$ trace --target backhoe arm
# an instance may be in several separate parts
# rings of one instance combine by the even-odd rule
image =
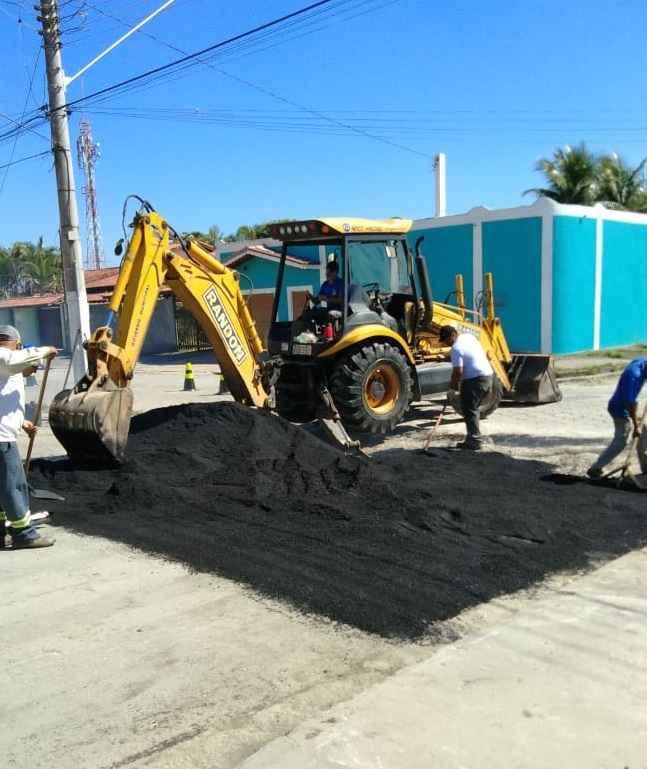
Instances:
[[[131,379],[149,327],[161,288],[167,285],[197,320],[212,344],[227,386],[236,400],[247,405],[265,406],[268,396],[262,385],[262,358],[265,351],[240,288],[237,274],[192,241],[188,241],[185,252],[175,253],[169,249],[169,228],[165,220],[156,212],[138,214],[135,219],[134,230],[109,306],[111,312],[119,316],[113,339],[109,339],[110,330],[106,327],[97,329],[88,345],[89,362],[104,359],[111,379],[122,388]]]
[[[269,394],[264,387],[263,378],[265,350],[246,302],[240,290],[238,275],[190,240],[187,245],[190,260],[185,256],[172,253],[168,255],[166,283],[196,319],[209,339],[220,365],[222,375],[230,392],[238,402],[259,407],[269,406]]]
[[[156,211],[137,214],[133,223],[134,228],[110,303],[111,316],[118,315],[114,335],[109,325],[98,328],[87,343],[88,373],[71,391],[64,391],[55,397],[50,408],[50,423],[55,434],[70,456],[78,462],[104,464],[106,459],[120,462],[125,452],[132,404],[132,393],[128,385],[139,357],[162,287],[167,285],[194,316],[211,342],[221,367],[223,377],[233,397],[240,403],[262,407],[271,405],[269,377],[265,375],[265,350],[239,286],[238,275],[191,240],[186,244],[180,240],[182,251],[178,254],[170,249],[169,236],[172,229]]]

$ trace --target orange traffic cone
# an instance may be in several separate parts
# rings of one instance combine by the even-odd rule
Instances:
[[[196,390],[195,382],[192,367],[192,363],[187,362],[185,368],[184,386],[183,389],[185,391],[192,391]]]

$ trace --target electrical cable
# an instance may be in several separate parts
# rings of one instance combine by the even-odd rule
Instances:
[[[37,66],[40,59],[40,54],[41,50],[39,46],[35,59],[29,82],[28,91],[24,101],[23,112],[19,122],[22,121],[23,118],[27,109],[28,102],[32,92]],[[0,198],[2,195],[8,174],[14,157],[19,135],[17,134],[14,139],[13,145],[10,154],[9,163],[5,168],[3,176],[0,185]]]
[[[198,57],[199,62],[222,75],[245,85],[274,99],[287,104],[326,121],[330,124],[348,131],[417,155],[429,158],[428,154],[367,131],[360,127],[343,122],[319,110],[309,108],[283,96],[263,86],[230,73]],[[180,54],[186,54],[186,52],[174,45],[162,40],[145,30],[139,30],[139,33]],[[113,14],[104,11],[89,3],[89,7],[108,17],[129,27],[129,24]],[[386,4],[391,4],[399,0],[391,0]]]
[[[29,160],[46,156],[51,154],[51,150],[45,150],[45,151],[20,158],[4,164],[0,165],[0,170],[5,169],[24,162]]]
[[[103,88],[85,97],[70,101],[58,109],[69,109],[80,104],[110,93],[116,90],[135,83],[149,77],[163,73],[192,61],[199,57],[256,34],[303,15],[318,8],[329,4],[335,0],[319,0],[290,13],[264,23],[195,52],[131,77],[112,85]]]
[[[190,66],[199,57],[281,25],[308,14],[313,11],[318,12],[325,6],[333,4],[338,5],[354,1],[352,0],[319,0],[287,14],[264,23],[193,53],[187,54],[176,60],[131,77],[127,79],[67,103],[56,109],[68,109],[80,104],[95,101],[99,98],[105,98],[116,91],[126,89],[140,83],[148,78],[166,75],[181,66]],[[42,119],[43,115],[34,114],[10,131],[0,135],[0,141],[12,138],[13,134],[37,120]],[[41,109],[47,118],[50,113],[46,104]],[[64,3],[58,6],[63,7]]]
[[[378,0],[332,0],[332,5],[318,10],[305,19],[298,21],[302,26],[310,25],[316,17],[322,17],[327,15],[331,17],[340,17],[340,8],[343,12],[344,7],[351,3],[355,5],[350,10],[369,3],[373,3]],[[255,44],[264,37],[271,35],[272,39],[286,42],[285,30],[295,25],[297,21],[293,20],[280,28],[280,36],[276,29],[252,39],[252,44]],[[158,77],[156,76],[147,82],[123,86],[120,90],[121,94],[150,87],[157,81]],[[189,64],[183,65],[175,72],[163,75],[167,80],[176,79],[183,76],[184,71],[190,67],[195,66],[194,59]],[[241,47],[241,42],[233,46],[229,46],[223,53],[216,54],[221,57],[230,55]],[[100,102],[112,97],[110,94],[94,100]],[[198,56],[196,62],[206,64],[207,60]],[[374,8],[367,8],[360,13],[364,14],[376,9]],[[388,0],[387,5],[401,0]],[[274,46],[270,45],[260,50],[266,50]],[[243,41],[244,46],[249,42]],[[319,30],[326,27],[318,27]],[[346,18],[355,18],[347,16]],[[317,29],[308,32],[317,31]]]

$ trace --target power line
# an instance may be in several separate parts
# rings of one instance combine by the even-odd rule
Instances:
[[[41,48],[38,48],[31,74],[29,82],[28,91],[24,102],[22,114],[19,122],[21,122],[24,117],[32,91],[38,63],[40,59]],[[9,161],[9,165],[6,166],[0,186],[0,198],[2,195],[7,177],[13,160],[19,136],[20,135],[16,134],[11,151]]]
[[[330,4],[335,0],[317,0],[317,1],[290,13],[264,23],[242,33],[237,34],[194,53],[188,54],[176,60],[131,77],[110,86],[105,87],[87,96],[69,102],[64,106],[68,109],[130,85],[179,67],[184,64],[191,62],[209,53],[273,27],[295,18],[299,17],[313,10]]]
[[[423,157],[431,157],[428,154],[393,141],[385,137],[370,132],[361,127],[353,125],[330,116],[324,112],[304,106],[269,89],[256,83],[232,74],[197,56],[198,62],[218,73],[228,78],[245,85],[272,98],[325,121],[346,133],[350,132],[394,147]],[[139,30],[139,33],[178,53],[187,54],[182,49],[159,38],[145,30]],[[91,8],[103,15],[127,26],[130,26],[120,18],[93,5],[89,4]],[[400,0],[389,0],[379,8],[398,2]],[[360,4],[365,4],[366,0]]]
[[[8,168],[32,159],[33,159],[51,155],[51,150],[46,150],[39,153],[37,153],[17,159],[5,164],[0,165],[0,170]]]
[[[146,80],[155,77],[167,76],[182,67],[193,66],[192,62],[204,55],[253,36],[304,16],[313,12],[320,13],[324,6],[345,4],[354,0],[319,0],[290,13],[266,22],[251,29],[233,36],[194,53],[185,55],[179,59],[149,70],[70,102],[59,108],[68,110],[75,106],[105,98],[116,91],[131,89]],[[26,126],[37,120],[44,121],[45,116],[34,113],[25,121],[10,131],[0,134],[0,141],[12,138],[16,131],[20,131]],[[47,111],[46,105],[42,110]]]
[[[28,131],[32,131],[43,138],[45,138],[43,134],[38,133],[32,125],[34,122],[39,127],[47,122],[47,118],[45,116],[37,114],[28,119],[21,122],[7,116],[5,117],[9,122],[14,124],[14,127],[4,133],[0,134],[0,142],[9,140]]]

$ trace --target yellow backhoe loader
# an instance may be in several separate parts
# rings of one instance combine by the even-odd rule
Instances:
[[[142,206],[132,222],[133,230],[109,306],[117,321],[97,329],[87,342],[88,374],[71,390],[60,392],[50,404],[50,427],[73,461],[82,464],[119,463],[124,459],[133,400],[129,385],[162,287],[167,285],[196,319],[211,342],[229,391],[238,402],[253,407],[273,409],[294,422],[321,420],[328,433],[346,449],[359,445],[347,434],[345,426],[360,432],[387,433],[401,420],[412,401],[447,391],[451,372],[447,349],[438,344],[438,329],[447,323],[479,337],[496,372],[496,384],[482,408],[485,415],[496,409],[504,392],[535,403],[556,400],[559,396],[547,356],[512,356],[495,313],[491,275],[486,276],[485,315],[466,310],[461,277],[457,276],[457,305],[433,302],[425,263],[416,244],[417,281],[405,235],[412,223],[408,220],[352,220],[330,219],[275,225],[272,234],[284,241],[278,275],[267,351],[239,286],[239,276],[193,240],[185,240],[144,200]],[[335,309],[320,301],[309,301],[298,319],[287,322],[277,321],[287,255],[291,245],[315,244],[331,252],[343,276],[343,299]]]

